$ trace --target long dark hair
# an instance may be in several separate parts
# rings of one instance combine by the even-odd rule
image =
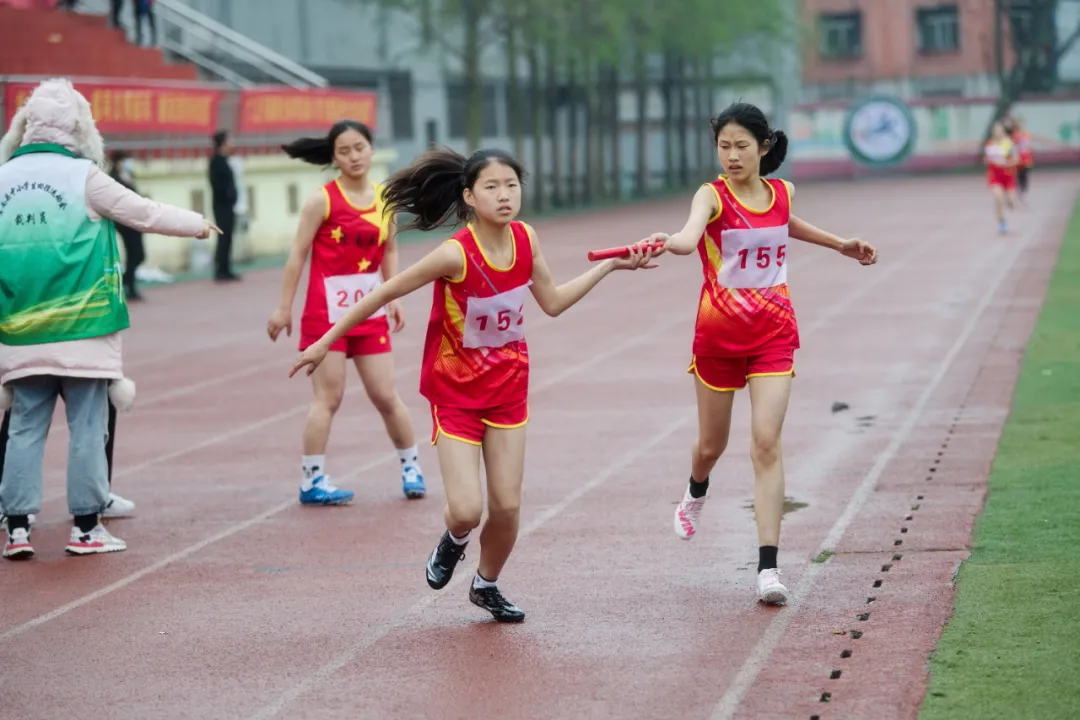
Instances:
[[[327,166],[331,165],[333,160],[335,144],[339,136],[349,130],[355,130],[365,137],[369,143],[373,143],[373,134],[369,127],[363,123],[349,119],[345,119],[333,124],[327,136],[320,138],[301,138],[280,147],[292,158],[316,165]]]
[[[729,106],[710,122],[714,137],[714,147],[722,129],[728,124],[733,122],[749,131],[755,138],[758,144],[767,148],[766,154],[760,158],[759,174],[764,177],[778,170],[785,159],[789,140],[784,132],[770,128],[767,118],[759,108],[749,103],[736,103]]]
[[[526,175],[520,163],[507,152],[497,149],[479,149],[468,158],[448,148],[434,148],[423,153],[409,165],[399,170],[386,180],[384,187],[385,211],[412,214],[414,219],[401,226],[400,230],[412,229],[431,230],[446,224],[452,216],[463,222],[471,217],[471,209],[464,200],[463,193],[466,188],[471,189],[476,182],[480,172],[492,162],[497,162],[512,169],[521,182]]]

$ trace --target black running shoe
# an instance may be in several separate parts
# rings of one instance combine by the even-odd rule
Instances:
[[[454,543],[448,530],[445,530],[437,546],[429,558],[426,568],[426,579],[431,588],[437,590],[442,589],[451,579],[457,563],[465,557],[464,550],[468,543],[460,545]]]
[[[481,588],[471,587],[469,594],[470,601],[479,607],[490,612],[498,622],[514,623],[521,622],[525,619],[525,613],[507,600],[495,586]]]

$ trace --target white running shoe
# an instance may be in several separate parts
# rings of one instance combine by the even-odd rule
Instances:
[[[786,604],[788,600],[788,590],[779,580],[780,571],[777,569],[765,569],[760,572],[757,579],[759,600],[763,603],[781,605]]]
[[[696,534],[696,526],[698,522],[703,508],[708,496],[693,498],[690,493],[689,487],[687,487],[684,497],[676,509],[674,517],[674,527],[676,535],[684,540],[690,540]]]
[[[23,528],[19,528],[7,534],[8,538],[3,550],[3,557],[12,560],[20,560],[32,558],[34,555],[34,551],[30,541],[29,531]]]
[[[125,542],[113,536],[99,523],[88,533],[82,533],[78,527],[72,527],[70,539],[66,549],[69,554],[78,555],[84,555],[122,551],[128,549]]]
[[[135,507],[135,503],[116,494],[110,492],[109,502],[102,514],[103,517],[110,518],[116,518],[129,517],[134,514]]]

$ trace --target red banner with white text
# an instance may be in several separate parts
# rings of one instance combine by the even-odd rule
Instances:
[[[241,91],[238,124],[238,131],[243,134],[268,134],[284,132],[326,132],[335,123],[346,118],[364,123],[375,132],[377,117],[377,94],[373,92],[330,90],[257,89]]]
[[[218,129],[219,107],[224,93],[215,89],[179,88],[151,84],[87,83],[77,81],[74,86],[89,102],[99,131],[103,134],[201,134],[209,136]],[[9,125],[14,115],[37,85],[33,83],[12,82],[5,85],[5,126]]]

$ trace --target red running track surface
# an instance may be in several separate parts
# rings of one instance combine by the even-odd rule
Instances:
[[[400,390],[413,414],[430,493],[423,501],[404,500],[391,445],[354,375],[331,440],[329,468],[339,484],[358,493],[350,508],[307,508],[298,506],[299,436],[310,393],[307,377],[286,378],[297,336],[271,344],[263,328],[277,299],[280,272],[251,273],[236,285],[189,284],[151,290],[125,336],[127,372],[140,384],[137,408],[119,419],[114,489],[138,503],[137,517],[109,524],[131,549],[111,556],[68,558],[63,554],[69,523],[63,498],[66,428],[58,415],[48,451],[45,506],[32,538],[39,555],[32,562],[0,564],[0,708],[10,718],[476,718],[913,718],[923,695],[928,655],[952,606],[951,577],[963,557],[1021,358],[1077,188],[1077,174],[1041,173],[1030,211],[1014,215],[1012,234],[998,237],[988,194],[978,178],[912,179],[800,187],[795,206],[801,217],[841,234],[868,238],[880,248],[880,264],[870,268],[812,246],[793,246],[791,284],[804,341],[784,436],[789,502],[779,562],[796,600],[785,609],[755,603],[756,535],[753,522],[747,396],[739,394],[729,451],[713,474],[711,502],[693,542],[675,538],[671,514],[684,489],[696,425],[692,377],[686,375],[700,275],[697,257],[665,257],[656,271],[613,274],[577,307],[552,321],[531,304],[532,408],[521,538],[499,585],[528,615],[521,626],[500,626],[466,600],[475,546],[450,586],[436,593],[425,584],[422,567],[442,528],[442,490],[429,438],[431,417],[416,389],[429,289],[404,300],[408,326],[395,340]],[[648,232],[680,228],[690,201],[686,198],[536,223],[557,281],[587,269],[587,249],[636,241]],[[432,246],[405,246],[406,265]]]

